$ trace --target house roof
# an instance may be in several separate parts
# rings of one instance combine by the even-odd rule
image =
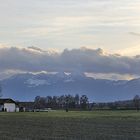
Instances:
[[[9,98],[5,99],[0,99],[0,104],[9,103],[15,103],[15,104],[17,103],[13,100]]]

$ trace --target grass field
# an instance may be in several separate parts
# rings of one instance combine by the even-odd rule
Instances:
[[[63,111],[54,111],[52,112],[39,112],[33,113],[35,112],[29,113],[30,112],[20,113],[0,113],[0,140],[140,140],[140,112],[132,111],[99,111],[85,112],[87,111],[79,112],[69,112],[67,113]]]

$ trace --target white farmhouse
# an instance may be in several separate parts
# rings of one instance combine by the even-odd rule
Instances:
[[[19,110],[17,106],[15,101],[11,99],[0,99],[0,111],[11,112],[18,112]]]

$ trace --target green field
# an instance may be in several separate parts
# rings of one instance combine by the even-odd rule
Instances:
[[[29,113],[30,112],[20,113],[0,113],[0,140],[140,140],[140,112],[132,111],[99,111],[85,112],[87,111],[79,112],[69,112],[67,113],[63,111],[54,111],[52,112],[39,112],[33,113],[35,112]]]

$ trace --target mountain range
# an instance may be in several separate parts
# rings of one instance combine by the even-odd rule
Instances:
[[[65,94],[70,94],[74,95],[76,94],[83,95],[83,94],[87,95],[90,101],[100,102],[104,102],[122,100],[132,99],[136,94],[140,94],[140,79],[135,79],[127,81],[128,80],[118,80],[118,81],[102,79],[95,79],[91,77],[87,77],[85,74],[81,73],[73,73],[69,74],[62,72],[58,73],[40,73],[36,74],[28,73],[17,74],[10,77],[6,79],[1,80],[2,90],[3,97],[12,98],[16,100],[25,101],[32,101],[37,96],[41,96],[45,97],[49,95],[53,96],[57,96]]]

